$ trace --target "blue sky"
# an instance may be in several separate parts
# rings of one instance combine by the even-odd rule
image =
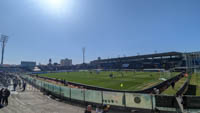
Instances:
[[[0,0],[0,33],[2,33],[9,36],[9,40],[6,47],[5,58],[5,63],[12,64],[19,64],[21,60],[32,61],[36,61],[44,64],[47,63],[49,58],[52,58],[53,62],[59,62],[60,59],[65,58],[72,58],[74,64],[81,63],[82,61],[82,52],[81,54],[82,47],[86,47],[86,62],[97,59],[98,55],[103,58],[123,56],[130,56],[138,54],[136,53],[145,54],[154,53],[154,51],[160,52],[177,51],[185,52],[194,51],[199,51],[200,33],[200,0],[60,0],[61,3],[54,2],[48,3],[53,0]]]

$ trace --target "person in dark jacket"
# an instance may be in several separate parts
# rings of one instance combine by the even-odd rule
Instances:
[[[110,107],[110,105],[104,105],[103,108],[103,113],[107,113],[109,111]]]
[[[3,98],[3,93],[4,89],[3,87],[0,91],[0,104],[2,104]]]
[[[17,80],[15,78],[13,81],[13,90],[16,91],[16,88],[18,84],[17,85]]]
[[[21,80],[19,80],[18,83],[20,90],[21,88]]]
[[[174,90],[175,84],[174,80],[171,84],[171,85]]]
[[[21,91],[25,91],[26,87],[26,82],[23,82],[23,90]]]
[[[8,103],[8,98],[10,95],[10,91],[6,88],[5,90],[4,88],[3,95],[3,100],[2,104],[6,105],[7,107]]]

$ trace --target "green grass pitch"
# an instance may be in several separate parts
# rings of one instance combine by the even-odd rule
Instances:
[[[39,76],[49,77],[51,78],[64,79],[68,81],[73,82],[85,84],[95,86],[106,88],[114,89],[119,90],[141,90],[152,86],[161,82],[163,82],[158,78],[167,78],[167,79],[178,74],[179,73],[171,73],[171,76],[169,73],[159,72],[141,72],[123,71],[119,71],[121,72],[115,71],[102,71],[98,73],[94,72],[96,71],[89,72],[85,71],[87,72],[69,72],[53,73],[43,74],[39,74]],[[113,74],[113,78],[112,79],[109,75],[112,73]],[[123,88],[122,86],[121,84],[123,84]]]
[[[181,88],[188,78],[186,77],[185,77],[181,79],[176,83],[174,90],[171,86],[166,90],[161,94],[171,95],[175,95],[177,91]],[[196,92],[196,96],[200,96],[200,73],[193,73],[191,78],[190,83],[192,85],[196,85],[197,87]]]

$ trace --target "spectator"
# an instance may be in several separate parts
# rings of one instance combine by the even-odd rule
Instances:
[[[88,105],[85,111],[85,113],[92,113],[92,106],[90,105]]]
[[[4,88],[3,95],[3,100],[2,104],[6,105],[7,107],[8,103],[8,98],[10,95],[10,91],[6,88],[5,90]]]
[[[17,80],[15,79],[13,79],[13,87],[14,89],[12,90],[16,91],[17,84]]]
[[[160,94],[160,90],[156,88],[153,89],[154,93],[155,94]]]
[[[171,85],[174,90],[175,84],[174,80],[171,84]]]
[[[97,106],[96,109],[96,113],[103,113],[103,110],[101,106]]]
[[[110,105],[104,105],[103,108],[103,113],[107,113],[109,111],[110,107]]]
[[[160,90],[158,88],[156,91],[157,96],[159,93],[160,95]]]
[[[23,82],[23,90],[21,91],[25,91],[26,87],[26,82]]]
[[[64,79],[64,85],[67,86],[68,86],[68,82]]]
[[[3,87],[0,91],[0,104],[2,104],[3,98],[3,93],[4,89]]]

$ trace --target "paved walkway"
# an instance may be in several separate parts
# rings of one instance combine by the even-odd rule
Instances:
[[[22,92],[20,88],[18,87],[17,86],[17,91],[13,91],[13,82],[12,79],[9,87],[8,85],[8,89],[11,91],[11,95],[9,98],[9,105],[4,107],[0,109],[0,113],[84,113],[85,108],[78,106],[69,104],[62,102],[60,102],[49,97],[50,96],[43,95],[40,91],[28,84],[27,85],[26,91]],[[108,112],[111,113],[131,113],[129,112],[114,111],[112,112]],[[4,85],[0,83],[0,89]],[[91,112],[94,113],[95,113],[95,111]]]
[[[19,88],[17,92],[11,92],[11,96],[9,98],[9,105],[1,109],[0,108],[0,113],[84,113],[84,108],[76,106],[74,106],[57,101],[52,99],[47,96],[44,95],[36,89],[28,85],[27,89],[25,92],[21,92],[20,93]]]

